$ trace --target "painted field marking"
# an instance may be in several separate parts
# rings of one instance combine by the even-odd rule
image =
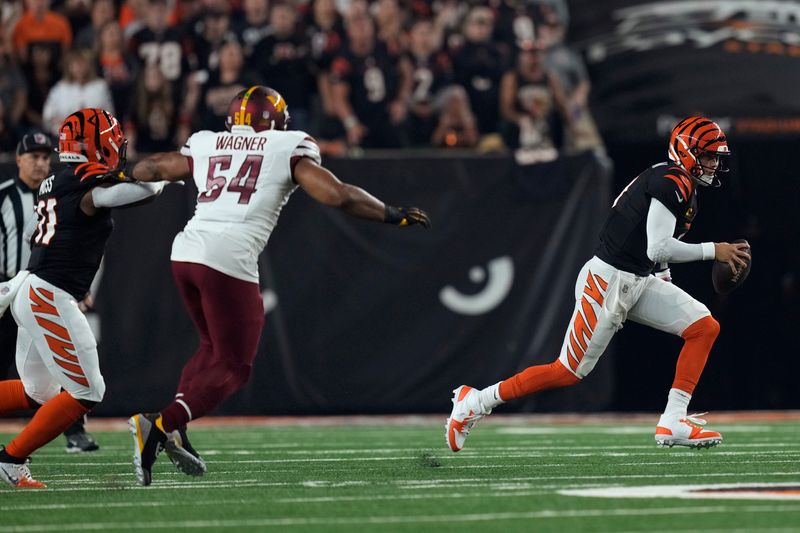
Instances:
[[[654,426],[632,426],[610,427],[605,426],[591,427],[554,427],[507,427],[489,428],[495,433],[510,435],[545,435],[562,434],[566,435],[573,434],[577,435],[594,434],[614,435],[621,434],[625,435],[632,434],[648,433],[653,431]],[[775,427],[763,425],[714,425],[714,428],[722,432],[751,432],[755,433],[762,432],[770,432],[775,431]]]
[[[666,485],[635,486],[576,489],[561,489],[558,493],[567,496],[576,496],[610,498],[668,498],[691,499],[768,500],[800,500],[800,483],[740,483],[718,484]]]
[[[734,511],[748,513],[769,513],[800,512],[800,506],[753,505],[745,506],[718,506],[657,508],[649,509],[584,509],[571,511],[555,510],[545,510],[525,512],[514,512],[430,515],[395,515],[352,517],[322,517],[314,518],[272,517],[232,520],[189,520],[132,522],[128,521],[112,522],[97,522],[62,524],[33,524],[21,526],[0,526],[0,533],[27,533],[73,531],[114,531],[132,529],[170,529],[251,528],[255,527],[266,528],[299,526],[352,525],[481,522],[516,520],[569,518],[592,519],[600,517],[616,517],[720,514]]]
[[[289,482],[264,482],[254,479],[237,480],[236,485],[232,487],[230,480],[206,481],[188,480],[184,482],[178,482],[171,480],[156,480],[150,487],[143,487],[136,485],[133,479],[106,479],[93,480],[59,481],[59,485],[70,485],[49,488],[32,491],[0,490],[4,496],[46,494],[50,492],[75,491],[87,492],[121,490],[143,490],[206,489],[231,490],[241,488],[288,487],[329,488],[368,486],[395,486],[404,490],[416,490],[441,487],[462,488],[471,488],[477,485],[493,487],[499,483],[495,480],[483,478],[437,479],[380,481],[347,481],[309,480]],[[529,488],[535,488],[542,481],[575,480],[587,480],[600,481],[606,484],[619,480],[652,479],[652,473],[645,474],[628,474],[612,476],[604,475],[584,476],[576,475],[505,478],[501,483],[520,482],[537,482]],[[705,473],[694,476],[700,478],[753,477],[778,477],[793,476],[800,479],[800,471],[790,472],[751,472]],[[661,479],[674,478],[687,479],[688,474],[658,474]]]

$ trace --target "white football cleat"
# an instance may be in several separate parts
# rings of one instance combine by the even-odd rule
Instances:
[[[655,440],[657,445],[671,447],[675,445],[697,448],[709,448],[722,443],[722,436],[719,432],[703,429],[706,421],[697,417],[707,413],[702,413],[695,415],[689,415],[682,418],[672,417],[666,418],[663,414],[656,428]]]
[[[0,478],[9,485],[16,488],[45,488],[46,484],[33,479],[27,464],[4,463],[0,463]]]
[[[445,426],[446,430],[446,441],[448,445],[453,452],[458,452],[463,448],[465,440],[473,426],[482,418],[491,413],[491,410],[484,410],[480,402],[478,395],[478,391],[466,385],[462,385],[453,391],[454,395],[452,400],[453,404],[453,408]]]

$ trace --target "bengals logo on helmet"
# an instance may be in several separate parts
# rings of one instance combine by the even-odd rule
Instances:
[[[226,123],[227,130],[236,125],[243,125],[252,127],[256,131],[261,131],[274,129],[286,131],[290,118],[288,111],[288,106],[284,98],[276,90],[263,86],[253,86],[248,89],[240,91],[233,99],[229,105]]]
[[[110,113],[100,108],[84,108],[70,115],[64,120],[59,130],[59,160],[63,162],[81,163],[92,162],[99,163],[111,168],[116,168],[124,156],[124,146],[126,142],[122,128],[117,119]]]
[[[672,129],[668,151],[668,158],[680,166],[701,184],[719,186],[720,182],[717,175],[728,170],[725,157],[730,155],[726,137],[724,133],[718,124],[705,117],[699,116],[692,116],[682,120]],[[709,155],[718,157],[718,167],[704,166],[700,160],[701,155]]]

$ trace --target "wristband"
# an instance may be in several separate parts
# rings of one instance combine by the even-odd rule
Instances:
[[[385,209],[384,223],[399,225],[405,218],[405,216],[401,210],[395,207],[390,206],[386,204]]]

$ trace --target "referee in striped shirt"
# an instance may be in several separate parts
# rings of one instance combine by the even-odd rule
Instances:
[[[21,270],[27,267],[30,256],[30,235],[26,235],[26,228],[31,234],[36,220],[35,206],[40,184],[50,174],[51,158],[54,151],[52,142],[48,136],[42,133],[33,133],[23,136],[16,149],[17,175],[10,179],[0,181],[0,281],[6,281],[12,278]],[[0,379],[6,377],[15,361],[17,331],[18,327],[9,309],[0,319]],[[82,418],[65,432],[68,452],[94,451],[99,448],[93,438],[85,432]]]

